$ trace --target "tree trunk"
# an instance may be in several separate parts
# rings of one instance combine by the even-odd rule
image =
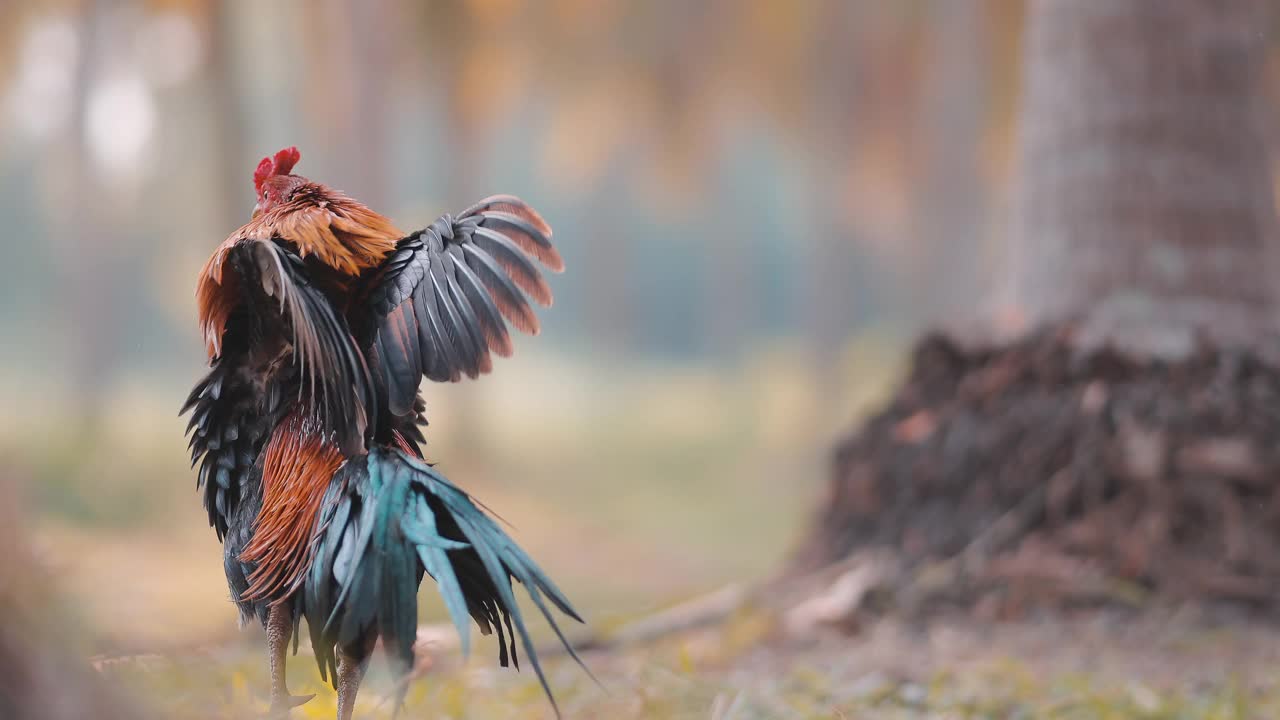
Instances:
[[[984,117],[987,109],[986,17],[984,0],[950,0],[929,5],[926,39],[930,48],[921,93],[917,134],[920,150],[916,232],[920,256],[916,263],[913,320],[948,325],[973,321],[974,296],[992,279],[983,269],[990,266],[982,245],[987,199],[983,183],[978,182]]]
[[[236,227],[243,223],[251,210],[253,199],[245,168],[249,162],[242,151],[246,146],[245,116],[241,93],[236,81],[235,58],[239,48],[235,40],[236,23],[235,6],[230,3],[211,3],[206,21],[209,47],[209,91],[211,103],[216,114],[212,123],[211,139],[217,149],[217,157],[214,162],[216,173],[216,219],[220,227]]]
[[[62,206],[78,209],[58,219],[54,239],[58,257],[63,304],[62,309],[71,382],[68,388],[77,408],[80,437],[95,438],[100,430],[111,379],[118,370],[122,284],[118,279],[123,276],[121,242],[116,218],[112,217],[98,171],[92,165],[87,137],[90,100],[94,87],[103,74],[100,65],[104,57],[103,27],[108,3],[93,0],[82,5],[76,29],[81,43],[75,70],[71,128],[67,143],[72,179],[69,192],[62,199]]]
[[[821,19],[812,46],[814,66],[825,69],[812,77],[813,86],[810,92],[819,98],[811,109],[811,134],[820,140],[812,145],[807,164],[815,201],[812,236],[808,240],[805,281],[798,284],[799,331],[803,334],[815,385],[824,389],[825,398],[843,398],[845,389],[839,365],[840,350],[851,325],[849,314],[863,312],[865,304],[851,301],[854,292],[865,283],[847,276],[855,236],[828,195],[844,185],[848,162],[865,108],[859,107],[858,95],[867,90],[869,69],[862,48],[871,33],[878,29],[869,17],[870,4],[825,0],[815,9]],[[821,417],[831,417],[838,408],[820,407]],[[843,72],[828,70],[842,67]]]
[[[1261,84],[1267,40],[1263,0],[1171,2],[1164,0],[1038,0],[1033,3],[1028,34],[1022,143],[1021,200],[1016,229],[1021,242],[1014,270],[1016,295],[1033,326],[1073,317],[1081,321],[1081,343],[1113,341],[1134,350],[1177,356],[1188,353],[1198,332],[1226,345],[1246,344],[1275,325],[1269,268],[1275,237],[1274,204],[1264,143]]]
[[[1275,342],[1268,271],[1276,245],[1274,210],[1260,115],[1265,16],[1262,0],[1106,0],[1032,0],[1026,49],[1021,184],[1010,285],[1026,320],[1019,338],[985,346],[932,335],[917,345],[908,377],[889,405],[837,449],[829,493],[791,569],[812,570],[869,548],[888,548],[909,568],[942,563],[946,598],[1013,612],[1031,602],[1122,599],[1151,590],[1184,598],[1241,600],[1274,607],[1280,588],[1280,454],[1273,439],[1280,434],[1280,345]],[[917,604],[921,582],[909,581],[908,603]]]
[[[333,71],[317,78],[323,82],[338,84],[341,101],[324,113],[332,125],[333,137],[340,145],[334,150],[342,165],[345,185],[342,189],[382,212],[389,212],[387,186],[388,168],[389,100],[387,86],[388,59],[396,43],[394,9],[384,0],[374,0],[357,5],[343,2],[331,2],[323,6],[327,12],[334,41],[326,49]]]

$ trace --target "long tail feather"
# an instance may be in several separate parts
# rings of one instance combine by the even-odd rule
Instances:
[[[307,578],[304,605],[321,674],[333,677],[335,649],[352,647],[374,634],[380,637],[396,672],[402,676],[412,667],[417,623],[416,590],[424,572],[434,578],[466,654],[470,648],[468,614],[484,632],[497,631],[500,665],[518,664],[517,641],[558,716],[559,710],[513,590],[513,581],[524,585],[532,601],[574,659],[586,669],[556,621],[550,606],[581,622],[568,599],[539,566],[468,495],[427,464],[399,450],[378,447],[365,456],[349,460],[335,477],[317,520],[314,561]]]

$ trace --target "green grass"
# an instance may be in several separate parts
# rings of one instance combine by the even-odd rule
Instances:
[[[1235,680],[1189,687],[1161,687],[1104,673],[1045,673],[1032,661],[1003,658],[907,678],[855,667],[835,651],[756,650],[733,659],[706,648],[706,637],[671,640],[653,647],[587,658],[605,688],[595,686],[575,667],[560,658],[549,663],[549,675],[566,718],[758,720],[968,718],[1042,718],[1092,720],[1243,720],[1280,717],[1280,685],[1273,682],[1250,686]],[[153,703],[164,716],[197,718],[250,717],[265,709],[265,664],[257,651],[223,651],[219,653],[118,663],[104,672]],[[410,686],[404,716],[484,720],[552,718],[551,710],[530,672],[515,673],[488,667],[487,656],[462,667],[430,673]],[[319,693],[315,700],[295,712],[294,717],[331,718],[335,696],[319,679],[306,651],[290,663],[291,691]],[[390,718],[389,679],[375,671],[360,697],[358,718]]]

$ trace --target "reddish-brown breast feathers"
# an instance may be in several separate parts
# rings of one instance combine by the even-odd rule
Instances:
[[[236,231],[220,245],[202,269],[197,284],[197,303],[200,327],[210,359],[221,353],[222,334],[237,303],[242,300],[235,273],[224,272],[227,258],[235,246],[245,242],[279,239],[293,244],[301,257],[314,257],[340,275],[353,277],[378,266],[394,249],[403,234],[385,217],[343,194],[306,181],[287,202],[259,215]]]
[[[279,425],[265,449],[263,472],[263,499],[252,540],[240,556],[243,561],[258,564],[249,578],[250,586],[243,598],[248,600],[281,599],[288,597],[301,581],[313,555],[313,527],[325,492],[344,458],[337,448],[322,439],[317,422],[298,411]]]

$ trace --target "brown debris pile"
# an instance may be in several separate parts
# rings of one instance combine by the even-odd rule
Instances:
[[[965,348],[941,335],[926,336],[915,349],[911,373],[891,403],[837,449],[829,495],[792,568],[799,575],[866,551],[892,550],[910,578],[897,594],[900,603],[923,597],[1005,612],[1041,602],[1086,601],[1139,602],[1151,593],[1175,599],[1243,601],[1251,605],[1274,605],[1280,589],[1280,356],[1265,350],[1229,352],[1206,346],[1178,362],[1136,359],[1110,349],[1074,352],[1069,328],[1037,334],[1002,347]]]

